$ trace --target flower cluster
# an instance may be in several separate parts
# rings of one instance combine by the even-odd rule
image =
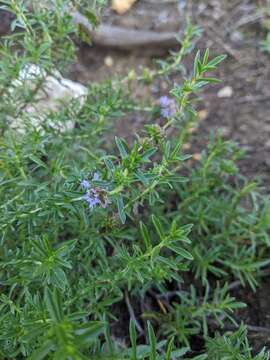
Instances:
[[[82,200],[85,200],[91,210],[96,206],[100,205],[101,207],[105,208],[107,207],[109,202],[108,197],[107,191],[103,188],[97,187],[92,186],[91,182],[87,180],[82,180],[81,185],[82,189],[86,191],[85,195],[82,196]],[[100,177],[98,173],[95,173],[92,179],[92,181],[99,181]]]
[[[175,101],[167,96],[163,96],[159,99],[161,110],[161,115],[165,118],[167,118],[173,116],[176,112],[177,111]]]

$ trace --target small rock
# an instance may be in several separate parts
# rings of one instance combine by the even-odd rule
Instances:
[[[38,90],[36,96],[37,100],[29,103],[24,110],[26,113],[31,114],[32,125],[40,129],[42,121],[57,129],[58,125],[48,119],[47,115],[48,111],[57,111],[70,103],[73,99],[77,99],[79,107],[83,106],[86,99],[87,89],[84,85],[65,78],[57,71],[50,75],[47,75],[44,69],[36,65],[28,63],[20,70],[19,77],[11,85],[10,92],[14,91],[14,88],[18,88],[33,90],[35,89],[37,83],[37,79],[44,77],[45,79],[42,89]],[[21,118],[17,118],[15,119],[10,119],[10,126],[15,129],[19,133],[25,133],[25,124]],[[59,124],[59,130],[62,131],[69,130],[73,128],[75,124],[75,119],[70,119],[64,124]]]
[[[267,148],[270,148],[270,140],[268,140],[265,144],[266,149]]]
[[[106,56],[104,59],[104,64],[108,67],[112,67],[114,65],[114,61],[112,57],[110,56]]]
[[[190,150],[191,148],[191,144],[189,143],[184,143],[182,147],[184,151],[185,150]]]
[[[197,132],[198,130],[198,128],[196,127],[192,127],[187,130],[187,131],[189,134],[193,134]]]
[[[230,86],[226,86],[224,87],[218,91],[217,96],[220,98],[228,98],[232,97],[233,93],[233,88]]]
[[[224,137],[228,137],[230,134],[230,128],[225,126],[221,126],[220,128],[219,126],[219,129],[221,133],[222,136]]]
[[[204,110],[200,110],[198,113],[198,116],[199,120],[203,120],[202,121],[206,119],[208,117],[209,113],[207,109],[202,109]]]
[[[121,15],[127,12],[137,0],[112,0],[112,3],[111,8],[115,11],[120,15]]]
[[[244,37],[242,32],[238,31],[234,31],[230,36],[231,40],[235,43],[240,43],[242,42]]]
[[[195,153],[192,155],[192,159],[196,161],[200,161],[201,159],[201,154],[199,153]]]

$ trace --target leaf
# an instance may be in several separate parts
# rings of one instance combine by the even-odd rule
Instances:
[[[60,322],[62,319],[63,318],[62,307],[59,296],[59,292],[56,290],[52,293],[49,288],[46,287],[45,290],[44,301],[45,299],[46,306],[51,317],[53,321],[58,322]]]
[[[106,166],[108,170],[110,175],[112,176],[115,170],[115,167],[113,163],[110,159],[105,157],[104,159],[103,159]]]
[[[161,249],[161,247],[157,245],[157,246],[154,247],[151,254],[151,258],[152,264],[154,260],[159,256]]]
[[[142,158],[143,161],[145,161],[149,160],[150,157],[156,153],[157,149],[156,148],[152,148],[150,149],[149,149],[143,153]]]
[[[203,65],[207,65],[207,64],[209,57],[209,48],[207,48],[204,55],[203,60]]]
[[[126,215],[124,207],[123,198],[120,196],[118,196],[117,199],[117,205],[119,217],[123,225],[124,223],[125,225],[126,219]]]
[[[82,325],[75,330],[76,335],[78,336],[79,340],[85,343],[88,343],[89,341],[96,340],[100,334],[101,333],[103,332],[106,324],[104,323],[106,322],[98,321],[92,321],[91,323],[87,323]]]
[[[91,45],[92,43],[91,38],[86,32],[84,28],[81,24],[78,24],[77,27],[77,34],[81,41],[87,43],[85,44]]]
[[[54,343],[50,340],[48,340],[39,348],[30,356],[29,360],[42,360],[46,358],[50,351],[54,348]]]
[[[150,360],[156,360],[156,346],[157,348],[156,337],[153,328],[150,322],[148,321],[147,325],[148,329],[148,334],[150,346]]]
[[[184,354],[185,356],[187,352],[191,350],[190,349],[186,347],[187,348],[182,348],[178,350],[174,350],[172,353],[173,359],[176,358],[178,359],[179,358],[183,356]]]
[[[60,267],[56,267],[53,271],[54,276],[53,279],[54,283],[55,281],[55,285],[63,290],[65,289],[65,288],[68,284],[67,278],[65,273]]]
[[[173,349],[174,338],[172,337],[170,341],[168,342],[166,354],[166,360],[171,360],[172,349]]]
[[[183,142],[182,138],[181,138],[176,145],[172,152],[171,157],[172,159],[176,159],[176,157],[178,153],[182,147],[183,146]]]
[[[131,319],[130,321],[129,328],[130,337],[132,349],[131,360],[137,360],[137,346],[136,341],[137,343],[137,338],[135,326],[135,322]]]
[[[198,50],[194,60],[194,67],[193,71],[194,73],[194,77],[195,77],[202,72],[200,71],[201,69],[199,63],[200,65],[200,50]]]
[[[163,263],[175,271],[179,271],[180,265],[174,261],[166,257],[160,256],[159,255],[157,259],[159,263]]]
[[[140,231],[144,240],[145,246],[146,246],[146,250],[148,250],[152,248],[151,242],[148,230],[146,226],[143,222],[140,221]]]
[[[207,67],[216,67],[216,66],[227,58],[227,55],[221,55],[219,56],[218,56],[211,60],[207,65]]]
[[[123,140],[117,137],[115,137],[115,141],[119,151],[122,159],[124,159],[128,157],[128,154],[124,143]]]
[[[201,77],[203,78],[199,78],[198,81],[200,81],[210,83],[218,83],[222,82],[218,79],[209,77]]]
[[[98,21],[96,15],[93,13],[95,12],[93,12],[88,9],[87,9],[83,11],[83,15],[85,15],[90,22],[96,27],[98,25]]]
[[[161,224],[158,218],[154,215],[152,215],[152,221],[159,236],[162,241],[164,237],[164,236]]]
[[[190,253],[186,250],[178,246],[173,244],[169,244],[168,247],[169,248],[176,253],[184,258],[185,258],[189,260],[193,260],[193,257],[191,253]]]
[[[28,154],[28,158],[41,167],[46,168],[47,168],[46,164],[40,159],[36,156],[32,154]]]

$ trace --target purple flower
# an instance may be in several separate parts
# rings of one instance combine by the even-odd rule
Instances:
[[[170,104],[171,100],[167,97],[169,96],[161,96],[159,100],[160,101],[160,105],[162,108],[170,106]]]
[[[100,180],[100,176],[99,173],[96,172],[96,174],[95,172],[92,180],[95,181],[99,181]]]
[[[82,198],[84,200],[88,203],[90,209],[92,210],[95,206],[100,204],[100,200],[98,196],[98,195],[94,189],[92,189],[86,193]]]
[[[83,195],[81,199],[87,202],[88,205],[91,210],[96,206],[100,206],[104,208],[108,206],[109,202],[107,190],[103,189],[104,188],[96,187],[92,186],[91,182],[84,179],[81,183],[81,187],[86,191],[85,195]],[[95,173],[92,179],[92,181],[99,181],[101,176],[97,173]]]
[[[167,118],[174,115],[176,112],[176,105],[174,100],[169,98],[168,96],[161,96],[159,100],[161,108],[161,115],[165,118]]]
[[[165,118],[167,118],[171,116],[171,112],[169,108],[162,108],[161,111],[161,115]]]
[[[90,182],[87,180],[82,180],[81,183],[81,187],[85,190],[89,189],[90,187]]]

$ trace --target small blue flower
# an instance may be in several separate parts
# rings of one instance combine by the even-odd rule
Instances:
[[[165,118],[167,118],[171,116],[171,112],[169,108],[162,108],[161,111],[161,115]]]
[[[90,190],[81,198],[86,201],[89,206],[90,209],[92,210],[95,206],[100,204],[100,198],[99,200],[98,195],[94,190]]]
[[[167,107],[171,106],[170,105],[171,100],[167,97],[169,96],[161,96],[159,100],[160,104],[160,105],[162,108]]]
[[[168,96],[161,96],[159,100],[161,108],[161,115],[165,118],[167,118],[174,115],[176,112],[176,105],[174,100],[169,98]]]
[[[87,202],[88,205],[91,210],[96,206],[100,206],[104,208],[108,206],[109,202],[108,195],[108,191],[103,188],[98,187],[94,187],[91,183],[93,181],[99,181],[101,176],[97,173],[95,173],[92,178],[91,182],[87,180],[83,180],[81,183],[81,186],[86,192],[82,197],[81,199]]]
[[[96,172],[96,174],[95,172],[92,180],[95,181],[99,181],[100,180],[100,176],[99,173]]]
[[[82,180],[81,183],[81,187],[85,190],[89,189],[90,187],[90,182],[87,180]]]

